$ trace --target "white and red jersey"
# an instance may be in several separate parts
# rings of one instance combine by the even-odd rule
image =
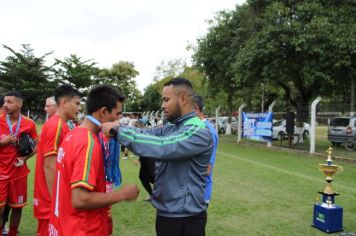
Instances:
[[[90,191],[106,193],[106,186],[103,155],[98,136],[87,129],[83,127],[77,127],[67,134],[62,143],[58,152],[55,181],[52,196],[49,231],[51,235],[108,235],[108,208],[104,208],[89,210],[80,210],[72,208],[72,189],[80,187],[84,188]]]
[[[57,115],[53,115],[43,126],[38,144],[36,163],[35,177],[34,194],[34,216],[38,219],[49,219],[50,215],[51,199],[50,194],[48,191],[44,170],[44,161],[46,157],[53,156],[57,156],[58,151],[59,147],[65,136],[70,130],[66,122],[65,122]]]

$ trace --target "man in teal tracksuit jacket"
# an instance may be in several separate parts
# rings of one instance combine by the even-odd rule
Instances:
[[[113,124],[103,124],[102,129],[106,135],[111,131],[111,135],[116,135],[117,140],[132,151],[137,155],[147,158],[154,158],[156,161],[155,176],[156,175],[152,196],[152,204],[157,209],[156,230],[158,236],[163,235],[205,235],[206,215],[206,204],[204,200],[204,196],[206,184],[205,175],[213,149],[213,142],[211,134],[205,123],[198,118],[194,111],[194,96],[192,87],[190,81],[183,78],[175,78],[164,85],[162,97],[163,99],[162,108],[169,122],[170,123],[162,127],[149,129],[140,129],[132,127],[122,126],[117,127]]]

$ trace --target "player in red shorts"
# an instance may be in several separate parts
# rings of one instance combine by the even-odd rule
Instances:
[[[70,130],[67,124],[68,120],[76,118],[78,116],[80,109],[80,92],[76,89],[69,85],[65,84],[58,87],[54,92],[54,97],[57,105],[56,113],[47,120],[42,129],[37,152],[34,190],[34,216],[38,221],[37,232],[37,236],[44,236],[49,235],[48,227],[50,215],[52,190],[56,167],[56,159],[59,146],[62,142],[65,136]]]
[[[138,194],[138,187],[133,185],[123,186],[119,191],[115,191],[111,193],[106,193],[106,187],[103,151],[98,136],[100,129],[100,123],[104,122],[117,120],[120,113],[124,98],[115,87],[107,85],[100,85],[90,90],[86,103],[86,107],[88,115],[80,126],[75,128],[67,134],[59,148],[56,165],[56,173],[52,197],[49,230],[51,235],[74,235],[78,236],[87,235],[108,235],[108,206],[121,201],[137,199]]]
[[[22,157],[18,154],[16,143],[21,133],[28,133],[32,139],[37,140],[37,135],[35,122],[21,115],[21,108],[23,103],[23,99],[21,94],[15,91],[7,93],[4,98],[5,104],[4,102],[5,113],[0,116],[0,230],[3,231],[3,223],[2,218],[4,207],[7,203],[12,209],[10,220],[10,228],[8,234],[9,236],[16,235],[17,233],[21,218],[22,208],[26,205],[27,197],[27,175],[30,172],[25,161],[36,152],[36,147],[30,155]]]

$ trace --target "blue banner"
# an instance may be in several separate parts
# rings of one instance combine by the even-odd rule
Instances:
[[[267,142],[272,141],[272,122],[273,114],[272,112],[262,113],[247,113],[243,112],[243,137],[248,139]]]

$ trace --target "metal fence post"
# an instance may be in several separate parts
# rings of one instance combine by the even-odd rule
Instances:
[[[320,102],[321,98],[322,97],[318,97],[312,102],[311,109],[311,127],[310,144],[310,153],[315,153],[315,137],[316,119],[316,107],[319,102]]]
[[[273,107],[275,106],[276,102],[277,101],[273,101],[269,106],[268,110],[270,111],[268,112],[273,112]],[[267,147],[271,147],[272,146],[272,142],[273,134],[272,134],[271,141],[268,141],[267,146]],[[272,126],[273,124],[273,119],[272,121]],[[273,126],[272,128],[272,132],[273,132]]]
[[[215,123],[216,133],[219,134],[218,125],[218,118],[220,107],[220,106],[216,108],[216,116]]]
[[[242,132],[242,113],[243,109],[246,105],[244,102],[239,108],[239,112],[238,127],[238,135],[237,142],[238,144],[241,140]]]

